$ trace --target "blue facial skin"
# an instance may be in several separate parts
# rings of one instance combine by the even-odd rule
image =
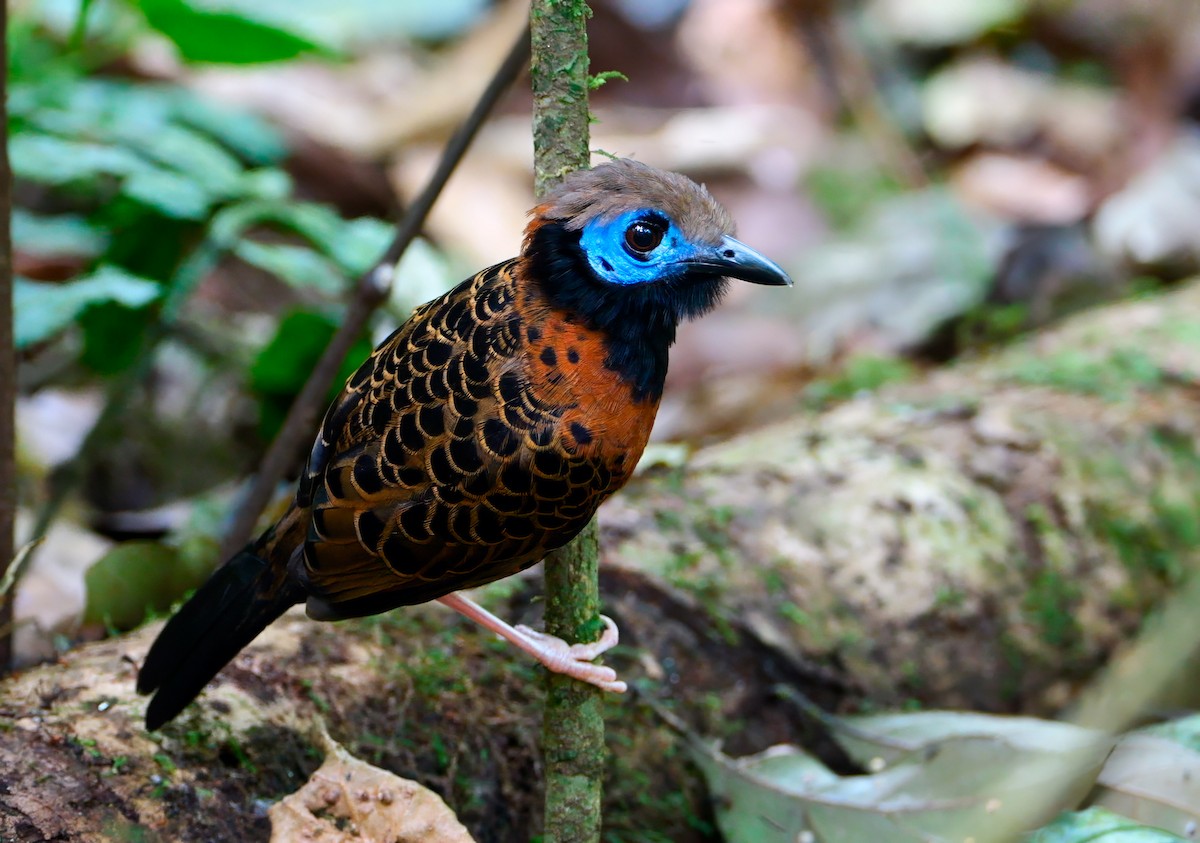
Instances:
[[[685,260],[697,254],[698,248],[686,240],[674,223],[661,214],[647,210],[637,210],[607,220],[600,218],[593,219],[583,228],[580,243],[590,265],[596,276],[610,283],[626,285],[650,283],[681,276],[686,272]],[[666,226],[666,232],[660,244],[644,256],[633,251],[626,245],[626,232],[630,225],[640,219],[655,219]]]

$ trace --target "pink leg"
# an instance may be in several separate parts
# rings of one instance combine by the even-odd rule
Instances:
[[[626,683],[617,679],[617,674],[612,668],[591,663],[592,660],[618,643],[618,629],[611,619],[601,616],[607,628],[601,638],[594,643],[569,645],[559,638],[519,625],[514,627],[460,594],[453,593],[438,599],[445,605],[499,635],[531,655],[552,672],[561,673],[612,692],[623,693],[628,689]]]

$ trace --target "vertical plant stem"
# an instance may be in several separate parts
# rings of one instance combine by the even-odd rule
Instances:
[[[535,166],[535,192],[539,197],[571,171],[589,166],[588,60],[586,22],[591,13],[584,0],[534,0],[531,7],[533,130]],[[602,778],[604,766],[604,727],[602,715],[602,690],[558,674],[548,674],[543,732],[546,790],[544,839],[549,843],[593,843],[600,840]],[[593,640],[600,634],[598,575],[598,537],[594,521],[568,546],[550,555],[545,562],[545,619],[547,631],[572,643]]]
[[[13,330],[13,289],[11,227],[10,221],[12,204],[11,177],[7,152],[7,4],[0,4],[0,124],[5,130],[5,143],[0,144],[0,582],[14,559],[14,528],[16,504],[15,433],[16,364]],[[0,674],[6,673],[12,664],[12,595],[0,598]]]

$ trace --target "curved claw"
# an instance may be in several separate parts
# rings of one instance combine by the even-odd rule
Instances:
[[[619,640],[619,631],[615,623],[605,615],[600,616],[606,627],[600,639],[591,643],[570,645],[559,638],[523,625],[511,626],[462,595],[455,593],[441,597],[439,601],[496,633],[531,655],[552,672],[563,674],[611,692],[624,693],[628,684],[616,678],[616,672],[610,667],[590,663],[593,659],[615,646]]]
[[[600,615],[606,628],[599,640],[590,643],[570,645],[558,637],[519,624],[514,629],[529,641],[528,651],[549,670],[566,675],[612,692],[623,693],[627,690],[627,683],[617,679],[616,671],[607,666],[591,664],[592,660],[619,643],[619,629],[608,616]]]

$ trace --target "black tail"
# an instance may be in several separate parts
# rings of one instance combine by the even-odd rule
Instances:
[[[140,693],[156,692],[146,711],[146,728],[152,731],[175,717],[233,657],[288,608],[304,599],[304,591],[288,574],[287,565],[269,563],[254,553],[252,546],[237,554],[213,574],[167,623],[149,650],[138,676],[137,688]]]

